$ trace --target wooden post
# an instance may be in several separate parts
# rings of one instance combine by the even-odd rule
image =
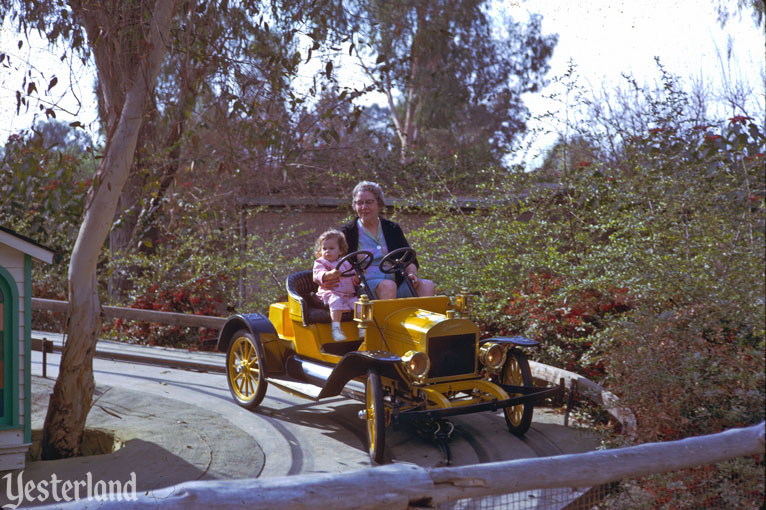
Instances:
[[[52,353],[54,349],[53,348],[53,342],[44,337],[42,340],[40,340],[33,338],[31,345],[32,350],[37,350],[41,351],[42,355],[42,374],[44,378],[47,378],[47,353]]]
[[[239,225],[239,234],[240,238],[239,249],[239,257],[240,265],[238,287],[238,300],[237,307],[238,313],[242,311],[245,298],[245,287],[246,273],[245,264],[247,245],[247,229],[245,207],[244,205],[240,206]]]
[[[47,338],[43,338],[42,343],[42,370],[43,378],[47,378],[47,345],[46,345],[48,342]]]

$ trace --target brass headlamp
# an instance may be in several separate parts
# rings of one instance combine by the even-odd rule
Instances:
[[[501,368],[505,362],[506,358],[506,351],[500,344],[489,342],[482,345],[479,350],[479,358],[482,364],[493,370],[497,370]]]
[[[416,380],[421,381],[426,377],[430,368],[430,361],[428,357],[424,352],[416,351],[408,351],[402,358],[403,365],[407,373]]]

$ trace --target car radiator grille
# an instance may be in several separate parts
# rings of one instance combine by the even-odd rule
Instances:
[[[431,366],[428,378],[437,378],[474,373],[476,363],[476,335],[472,334],[445,336],[429,338],[427,348]]]

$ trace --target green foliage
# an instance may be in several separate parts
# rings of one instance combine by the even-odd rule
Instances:
[[[487,334],[502,335],[521,332],[541,342],[541,348],[536,360],[579,373],[595,381],[600,381],[604,375],[603,351],[604,345],[596,341],[598,332],[615,320],[615,316],[624,313],[632,308],[627,289],[610,289],[603,291],[593,288],[580,288],[567,285],[563,277],[544,272],[530,274],[520,285],[511,290],[511,296],[497,296],[493,298],[508,304],[493,317],[496,322],[487,325]]]
[[[191,281],[161,291],[157,283],[151,285],[144,294],[138,296],[129,304],[132,308],[210,316],[225,316],[227,312],[223,306],[224,301],[222,292],[226,286],[229,277],[225,274],[217,274],[210,276],[203,276]],[[213,345],[206,341],[216,338],[216,331],[205,328],[192,328],[172,325],[115,319],[113,329],[120,338],[128,342],[212,350]],[[113,327],[107,327],[108,332]]]
[[[109,272],[117,274],[131,285],[120,304],[138,308],[226,317],[234,313],[267,312],[271,303],[286,300],[285,279],[288,274],[308,268],[312,259],[309,245],[298,245],[294,237],[283,235],[290,226],[277,225],[274,232],[265,234],[263,238],[251,233],[244,243],[239,234],[238,218],[223,211],[210,210],[206,204],[184,201],[186,207],[176,210],[179,216],[174,226],[175,234],[165,233],[150,245],[134,253],[117,254],[109,263]],[[123,321],[107,327],[107,335],[133,342],[161,345],[203,348],[201,342],[211,336],[211,332],[202,329]],[[298,237],[303,233],[292,232]]]
[[[609,350],[604,356],[611,387],[618,391],[622,404],[633,411],[638,421],[637,438],[640,442],[676,439],[719,431],[727,428],[754,424],[763,421],[766,407],[764,368],[764,342],[752,324],[739,322],[739,304],[701,301],[681,307],[664,304],[661,314],[644,308],[619,321],[615,321],[602,336],[609,341]]]
[[[463,210],[444,182],[429,191],[416,189],[415,198],[427,203],[428,223],[407,235],[425,261],[423,274],[434,279],[441,290],[451,293],[465,285],[478,294],[477,317],[487,332],[523,334],[544,342],[534,358],[562,367],[568,367],[608,385],[638,416],[638,440],[675,438],[674,433],[701,434],[763,420],[764,309],[765,286],[764,249],[766,179],[763,171],[766,142],[763,127],[743,114],[715,124],[688,113],[691,101],[671,76],[664,74],[664,89],[647,97],[645,109],[634,112],[644,130],[633,131],[625,125],[591,131],[578,125],[572,140],[562,139],[540,173],[500,175],[489,171],[477,177],[488,184],[476,190],[478,209]],[[620,313],[600,313],[601,305],[619,303]],[[605,133],[620,133],[619,144],[604,139]],[[547,285],[538,283],[547,274]]]
[[[217,316],[227,316],[233,309],[232,296],[236,296],[236,263],[231,255],[232,232],[220,229],[213,229],[206,232],[159,238],[151,247],[132,254],[124,254],[111,260],[109,272],[118,274],[131,285],[123,302],[113,304],[145,309]],[[106,334],[129,341],[157,345],[180,346],[200,346],[200,341],[215,335],[203,329],[119,320],[106,327]]]
[[[31,131],[27,133],[11,135],[6,143],[0,164],[0,188],[2,192],[0,199],[0,213],[2,221],[56,250],[67,247],[76,234],[86,194],[94,168],[93,159],[87,152],[49,146],[41,132]]]
[[[41,296],[61,298],[66,295],[66,275],[69,258],[79,227],[82,211],[95,169],[93,149],[76,136],[77,131],[55,122],[49,122],[27,132],[11,135],[4,148],[0,162],[0,223],[37,241],[56,252],[57,256],[51,268],[35,268],[35,281]]]

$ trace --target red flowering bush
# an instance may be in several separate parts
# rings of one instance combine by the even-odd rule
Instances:
[[[200,277],[184,285],[163,289],[157,284],[150,286],[145,293],[134,299],[130,305],[131,308],[211,316],[225,316],[227,311],[219,284],[227,281],[227,275],[220,274],[213,277]],[[133,341],[146,343],[150,345],[185,347],[201,349],[209,348],[208,340],[216,336],[216,331],[205,328],[198,328],[115,319],[113,328],[117,333]]]
[[[49,332],[63,333],[65,329],[66,319],[66,314],[61,312],[54,312],[46,310],[32,309],[32,329]],[[48,275],[41,275],[37,280],[33,282],[32,295],[36,298],[66,301],[68,299],[66,293],[58,288],[57,282],[49,280],[52,278],[44,278]]]
[[[610,317],[632,309],[627,289],[615,288],[602,291],[594,288],[568,288],[566,277],[543,271],[530,273],[526,279],[510,292],[510,297],[493,296],[495,300],[500,299],[500,313],[494,316],[495,321],[482,323],[482,332],[485,336],[519,334],[535,339],[541,343],[540,351],[536,352],[535,359],[579,373],[593,380],[600,380],[604,375],[604,365],[600,358],[601,345],[594,341],[593,335],[607,324]]]

